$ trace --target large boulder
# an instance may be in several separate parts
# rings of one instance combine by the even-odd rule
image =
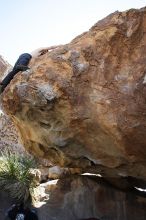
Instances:
[[[146,130],[146,54],[145,50],[146,46],[146,7],[139,10],[134,9],[123,12],[116,12],[95,24],[88,32],[84,33],[76,38],[70,43],[53,50],[35,59],[32,59],[30,65],[30,72],[18,73],[7,87],[3,94],[3,107],[6,112],[12,119],[20,132],[25,148],[30,152],[40,157],[48,159],[52,164],[64,167],[76,167],[84,169],[84,171],[99,173],[106,176],[131,176],[143,179],[146,179],[146,140],[145,136]]]

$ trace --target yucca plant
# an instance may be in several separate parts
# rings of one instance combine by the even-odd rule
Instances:
[[[7,191],[12,199],[19,202],[27,202],[31,197],[31,193],[36,185],[36,183],[33,176],[32,176],[29,171],[31,167],[32,168],[36,167],[36,164],[34,159],[30,157],[25,155],[26,156],[19,155],[9,152],[3,152],[2,155],[0,162],[0,188]]]

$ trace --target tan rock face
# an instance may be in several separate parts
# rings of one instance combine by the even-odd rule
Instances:
[[[0,54],[0,80],[3,76],[3,75],[7,74],[8,71],[11,67],[11,65],[5,60],[4,59]]]
[[[10,150],[11,152],[24,153],[26,154],[26,152],[23,146],[22,145],[20,138],[18,135],[18,132],[11,119],[5,115],[1,114],[0,117],[0,151],[5,151]]]
[[[146,8],[139,10],[130,10],[122,13],[116,12],[95,24],[89,31],[77,37],[69,44],[60,47],[36,59],[32,59],[30,66],[32,70],[28,73],[25,72],[17,74],[5,91],[3,95],[3,104],[5,111],[9,114],[20,131],[25,148],[30,152],[40,157],[48,159],[55,165],[59,165],[65,167],[77,167],[82,168],[88,171],[94,170],[94,172],[105,173],[105,175],[124,175],[139,176],[142,178],[146,178],[146,140],[145,136],[146,132]]]
[[[146,216],[145,210],[146,202],[146,198],[136,196],[129,192],[124,192],[120,191],[108,186],[100,180],[90,178],[83,176],[78,176],[74,177],[70,177],[65,179],[62,179],[57,182],[51,181],[40,186],[41,190],[38,190],[42,193],[37,197],[40,201],[37,206],[41,205],[38,211],[38,216],[40,220],[52,220],[55,218],[61,220],[95,220],[93,219],[102,220],[117,220],[115,219],[124,220],[126,219],[131,220],[145,220]],[[46,198],[44,204],[41,199]]]
[[[7,66],[5,62],[1,56],[0,57],[0,74],[2,74],[7,68]]]
[[[9,149],[10,150],[13,152],[26,153],[25,149],[24,148],[21,143],[20,138],[18,135],[18,132],[12,121],[8,116],[3,114],[0,111],[0,151],[4,151]],[[9,63],[2,58],[2,56],[0,56],[0,79],[2,79],[8,72],[11,67]],[[1,107],[1,99],[0,101],[0,109]]]

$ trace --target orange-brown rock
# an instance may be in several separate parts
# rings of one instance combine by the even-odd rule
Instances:
[[[48,159],[55,165],[59,165],[63,167],[76,167],[81,168],[87,171],[99,173],[106,176],[131,176],[146,179],[146,140],[145,136],[146,132],[146,8],[138,10],[134,9],[124,12],[116,12],[110,15],[93,26],[88,32],[84,33],[76,38],[70,43],[53,50],[30,62],[31,72],[18,73],[6,89],[3,95],[3,106],[6,112],[10,115],[21,134],[24,145],[27,150],[40,157]]]

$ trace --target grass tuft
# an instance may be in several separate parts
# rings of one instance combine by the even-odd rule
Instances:
[[[25,155],[25,156],[20,155],[9,152],[2,152],[2,156],[0,160],[0,188],[7,191],[12,199],[13,199],[18,202],[27,202],[32,197],[31,193],[36,186],[36,182],[34,179],[33,175],[29,172],[31,168],[36,168],[36,163],[34,159],[30,157]]]

